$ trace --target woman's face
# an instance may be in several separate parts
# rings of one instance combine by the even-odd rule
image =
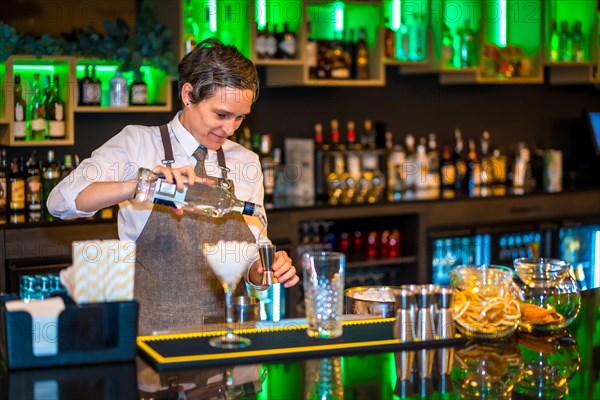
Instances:
[[[207,149],[218,150],[227,139],[232,136],[243,120],[250,113],[254,91],[247,89],[221,88],[217,90],[213,96],[196,104],[191,103],[187,94],[192,88],[187,82],[182,88],[182,97],[184,104],[190,104],[184,107],[180,119],[183,126]]]

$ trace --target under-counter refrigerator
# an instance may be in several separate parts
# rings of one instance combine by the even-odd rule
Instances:
[[[559,230],[559,244],[560,258],[572,265],[573,273],[581,290],[600,287],[600,222],[593,224],[565,223]]]
[[[429,243],[432,250],[430,258],[430,262],[432,274],[431,280],[435,284],[446,286],[450,285],[450,271],[455,267],[461,265],[474,264],[479,265],[486,264],[490,264],[491,234],[484,232],[477,232],[472,229],[458,229],[454,230],[443,230],[429,232]]]

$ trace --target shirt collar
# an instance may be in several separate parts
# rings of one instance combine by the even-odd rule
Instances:
[[[192,157],[194,153],[200,144],[192,134],[184,128],[179,119],[181,112],[180,110],[170,123],[171,127],[176,139],[180,143],[188,157]]]

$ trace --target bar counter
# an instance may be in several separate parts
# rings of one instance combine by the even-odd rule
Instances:
[[[332,352],[319,358],[308,359],[283,355],[274,362],[259,364],[246,363],[242,361],[211,368],[187,368],[158,372],[141,357],[130,363],[88,365],[71,367],[7,371],[3,364],[0,378],[0,399],[177,399],[230,398],[267,399],[392,399],[415,398],[440,399],[469,398],[507,398],[518,399],[541,398],[600,399],[600,288],[583,292],[580,312],[567,331],[552,337],[519,333],[505,342],[468,342],[446,348],[422,347],[435,353],[431,378],[425,379],[402,368],[402,352],[366,352],[356,349]],[[441,359],[450,360],[450,365],[442,366]],[[440,373],[445,368],[449,372],[445,375]]]

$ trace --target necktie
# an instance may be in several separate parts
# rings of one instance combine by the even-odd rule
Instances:
[[[198,161],[197,162],[194,169],[195,173],[197,176],[202,178],[207,176],[205,168],[205,162],[207,151],[207,149],[202,146],[199,146],[193,154],[194,158]]]

